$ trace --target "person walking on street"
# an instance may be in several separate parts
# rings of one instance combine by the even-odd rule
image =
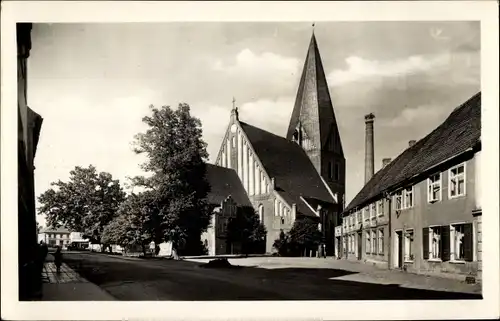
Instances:
[[[55,253],[53,254],[54,258],[55,266],[56,264],[57,273],[60,273],[60,269],[62,264],[62,256],[61,247],[58,246]]]

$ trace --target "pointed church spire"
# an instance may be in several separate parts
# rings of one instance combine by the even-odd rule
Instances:
[[[287,132],[286,138],[300,143],[320,175],[327,181],[337,185],[342,185],[344,164],[345,162],[338,127],[322,62],[314,30],[314,25],[297,93],[295,102]],[[335,188],[335,192],[343,192]],[[300,133],[301,139],[297,139]]]
[[[327,82],[320,55],[315,35],[313,31],[300,81],[295,103],[287,133],[287,138],[291,140],[300,120],[303,127],[304,134],[311,139],[314,148],[321,149],[326,144],[334,126],[336,131],[337,124],[334,113]]]

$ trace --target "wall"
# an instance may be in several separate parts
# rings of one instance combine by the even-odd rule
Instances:
[[[361,232],[361,261],[382,266],[387,266],[388,254],[390,249],[389,242],[389,228],[388,224],[389,220],[389,203],[386,199],[382,199],[382,210],[377,213],[377,201],[374,202],[375,206],[375,216],[365,212],[367,208],[373,211],[372,204],[362,208],[345,218],[347,224],[342,223],[344,232],[347,236],[351,235],[355,235],[355,246],[354,253],[348,253],[347,258],[350,260],[359,260],[358,251],[358,232]],[[368,254],[366,248],[367,244],[366,239],[366,232],[369,230],[370,234],[373,229],[376,233],[376,253],[371,253],[371,248]],[[383,253],[379,254],[378,251],[378,230],[383,230]],[[361,212],[361,221],[357,218],[358,212]],[[354,225],[350,225],[352,215],[354,218]]]
[[[207,247],[208,251],[208,255],[212,255],[211,256],[215,255],[215,251],[216,245],[215,237],[216,215],[217,215],[215,210],[214,213],[211,218],[210,224],[206,231],[202,233],[201,237],[201,241],[205,243]]]
[[[434,262],[423,259],[423,229],[434,225],[438,226],[447,225],[454,223],[473,223],[473,235],[477,229],[477,221],[472,217],[472,212],[476,206],[475,195],[475,158],[461,158],[456,161],[438,169],[435,173],[441,172],[441,182],[442,196],[440,201],[433,203],[429,203],[427,197],[427,178],[419,182],[414,186],[414,204],[413,208],[401,210],[399,213],[393,209],[392,214],[393,257],[392,266],[396,267],[397,254],[395,245],[397,241],[395,234],[397,230],[412,228],[414,229],[414,260],[410,263],[406,263],[408,271],[430,274],[467,274],[470,272],[475,273],[477,270],[477,261],[461,263],[443,262]],[[462,162],[466,162],[466,178],[465,196],[449,199],[448,194],[448,170],[449,168]],[[474,245],[474,251],[477,251],[477,246]],[[477,241],[477,235],[473,236]]]

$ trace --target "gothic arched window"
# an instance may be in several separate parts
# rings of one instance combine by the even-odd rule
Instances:
[[[293,134],[293,141],[299,143],[299,133],[297,129],[296,129]]]
[[[264,217],[264,207],[261,203],[258,208],[259,218],[259,219],[262,224]]]

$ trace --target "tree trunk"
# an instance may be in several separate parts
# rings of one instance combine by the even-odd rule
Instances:
[[[172,256],[174,260],[180,260],[180,257],[178,255],[177,250],[172,244]]]
[[[144,257],[146,257],[146,248],[144,244],[141,244],[141,246]]]

